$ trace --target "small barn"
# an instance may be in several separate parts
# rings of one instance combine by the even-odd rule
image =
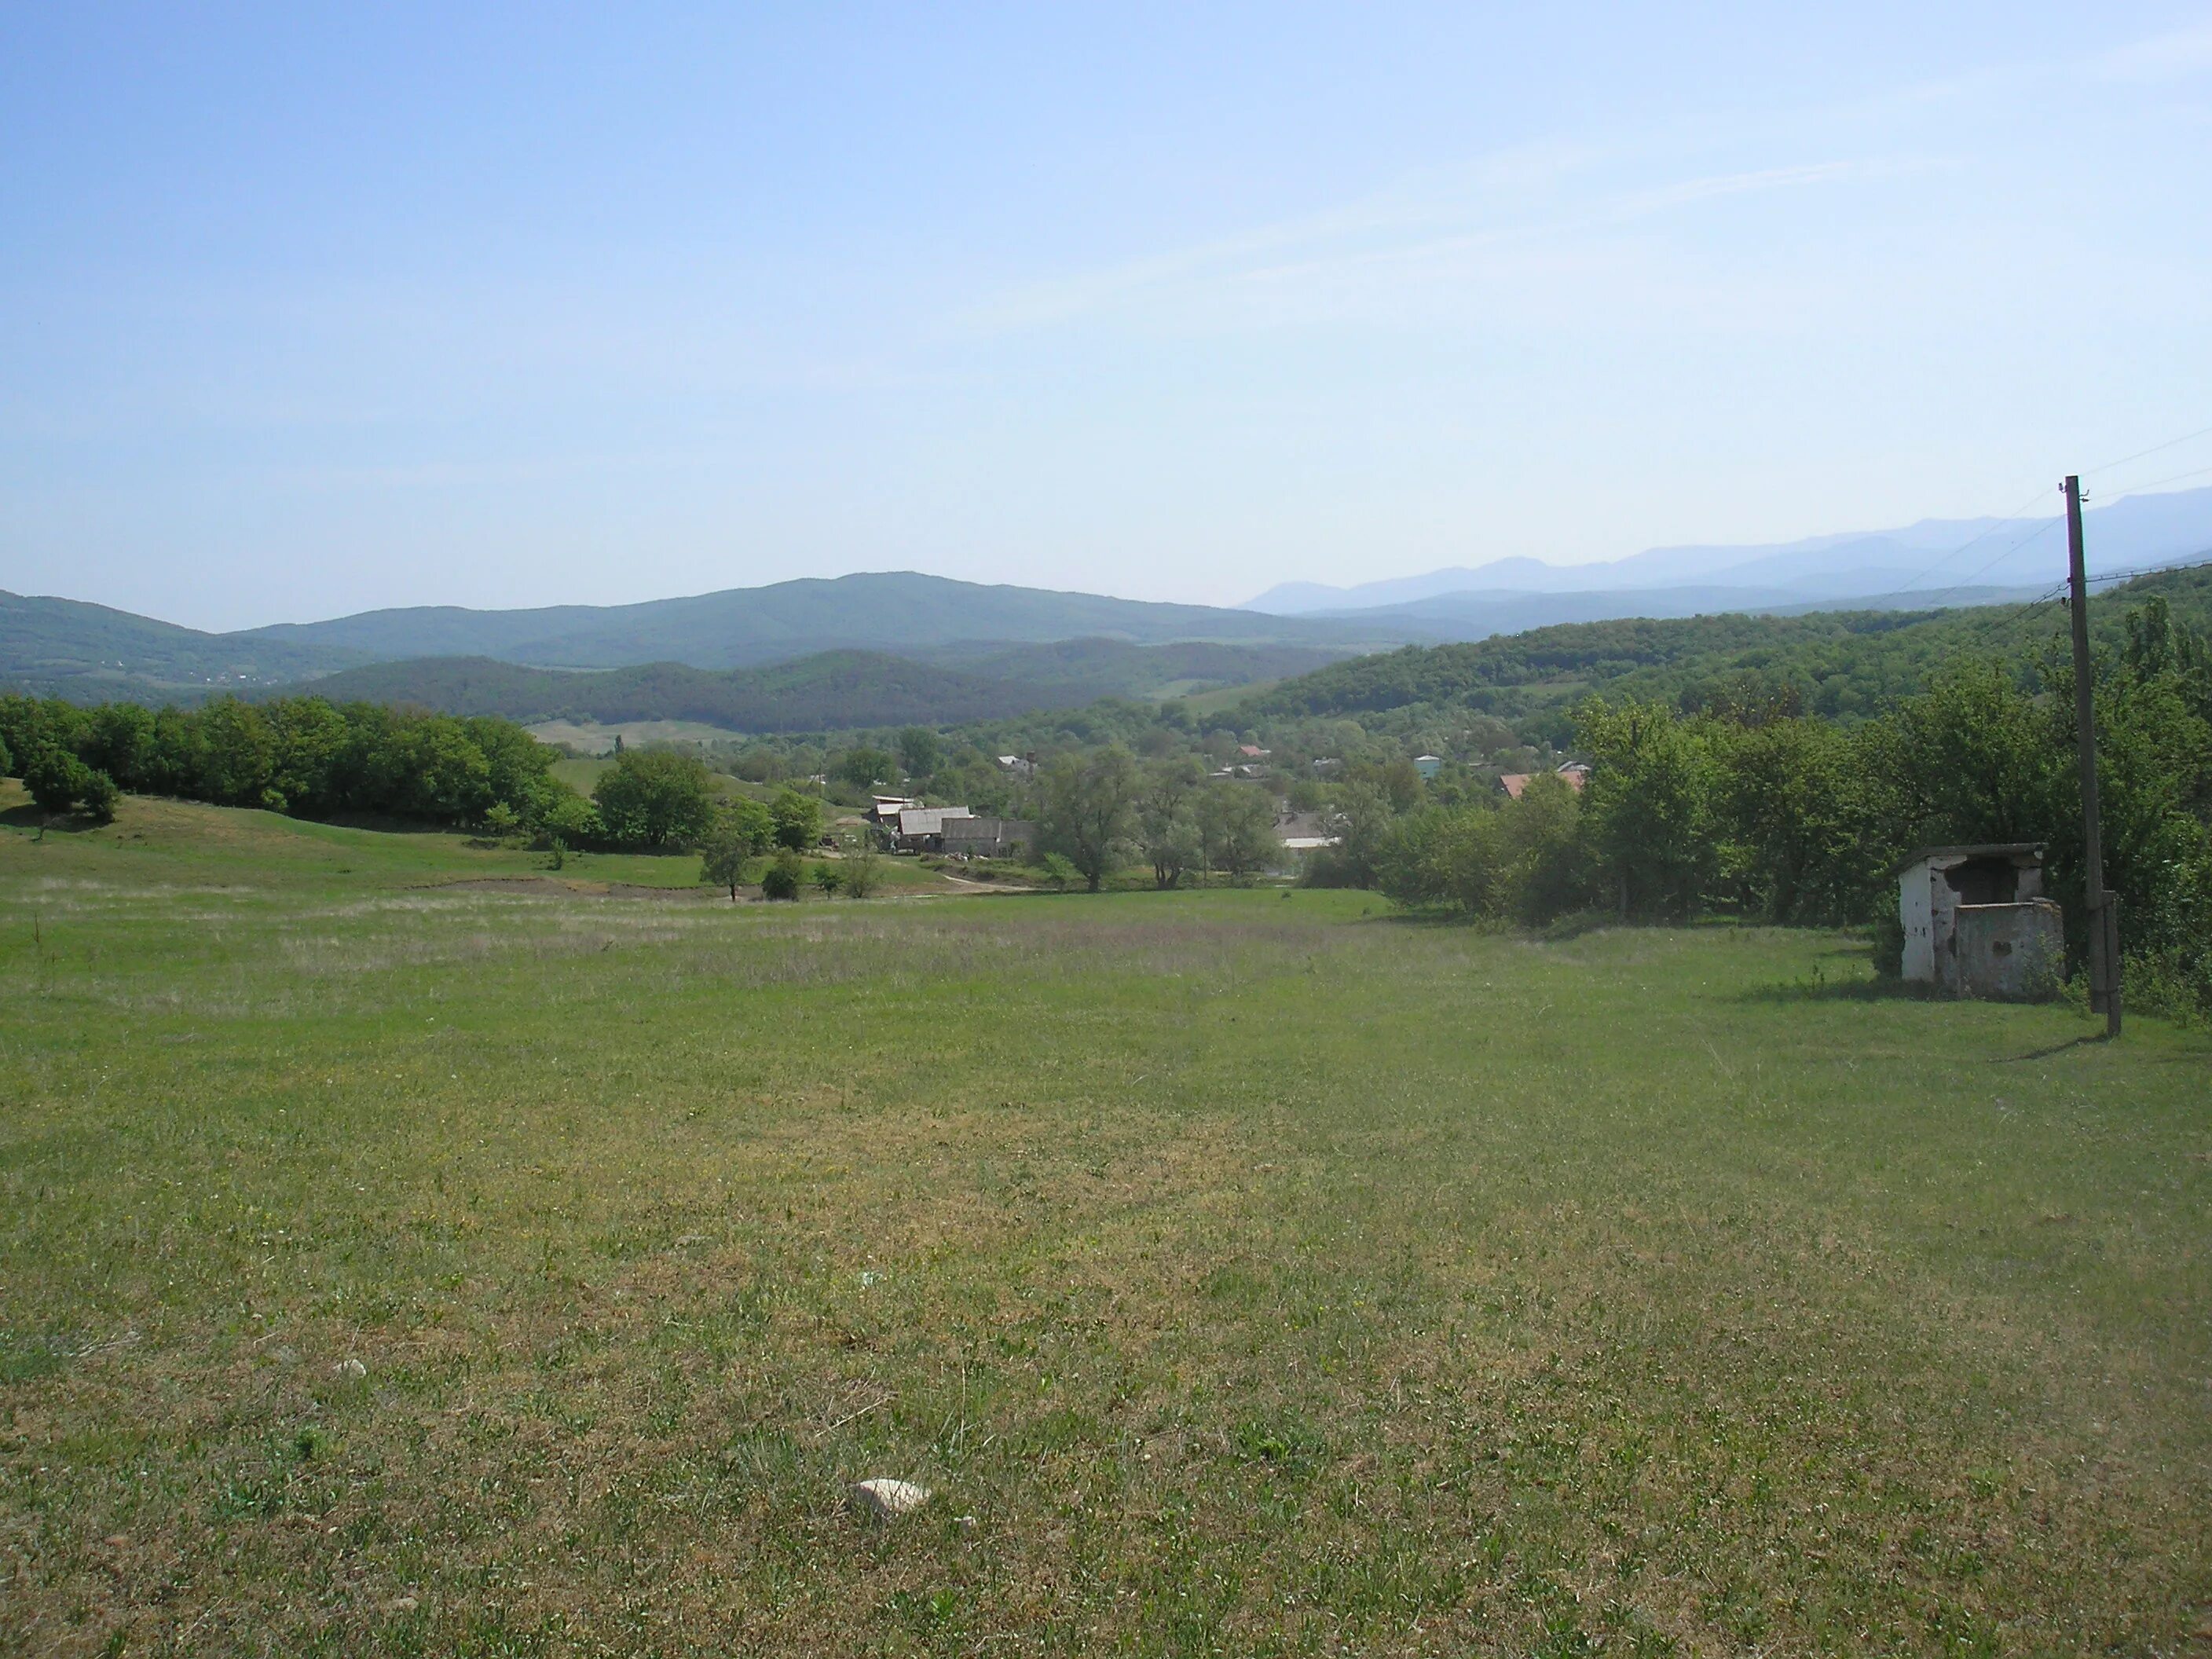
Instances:
[[[941,822],[942,849],[948,856],[965,858],[1015,858],[1036,843],[1036,827],[1033,822],[989,816],[975,816],[965,818],[947,817]]]
[[[945,853],[946,825],[973,817],[969,808],[962,805],[925,808],[909,805],[879,821],[893,852]]]
[[[1914,853],[1895,870],[1903,937],[1902,975],[1905,981],[1932,984],[1955,995],[1999,1000],[2036,1000],[2051,994],[2063,975],[2063,933],[2061,908],[2043,897],[2042,847],[2035,842],[1929,847]]]

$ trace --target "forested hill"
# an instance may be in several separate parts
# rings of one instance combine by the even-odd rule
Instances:
[[[896,653],[986,680],[1018,682],[1032,689],[1023,706],[1050,706],[1073,690],[1093,696],[1140,696],[1183,681],[1232,685],[1301,672],[1348,653],[1445,636],[1413,625],[1275,617],[1249,611],[962,582],[908,572],[812,580],[632,605],[477,611],[444,606],[379,611],[325,622],[214,635],[85,602],[0,592],[0,687],[91,703],[113,699],[188,703],[372,664],[437,659],[479,659],[556,669],[759,667],[841,651]],[[1036,687],[1057,688],[1040,702]]]
[[[1091,695],[1080,686],[1042,686],[1000,680],[877,653],[838,650],[768,667],[716,672],[670,662],[582,672],[530,668],[482,658],[430,659],[374,665],[286,689],[289,693],[309,692],[336,702],[364,702],[419,707],[455,715],[492,714],[526,723],[559,719],[616,723],[636,720],[698,721],[734,731],[764,733],[994,720],[1085,702]]]
[[[1965,656],[1996,653],[2022,662],[2045,647],[2063,647],[2067,613],[2061,604],[2047,603],[1926,612],[1825,612],[1785,617],[1736,614],[1559,625],[1472,643],[1410,647],[1340,663],[1275,685],[1240,705],[1225,718],[1239,726],[1283,718],[1361,717],[1422,706],[1469,708],[1510,718],[1565,706],[1591,691],[1677,702],[1697,688],[1749,673],[1771,684],[1793,686],[1807,711],[1847,720],[1873,714],[1892,700],[1921,689],[1938,665]],[[2092,619],[2101,639],[2117,638],[2126,609],[2162,593],[2178,617],[2201,628],[2212,625],[2212,565],[2140,578],[2092,599]]]
[[[93,703],[107,698],[193,702],[211,695],[293,681],[369,661],[365,653],[328,642],[208,633],[82,601],[25,596],[0,590],[0,686]]]
[[[283,689],[330,698],[415,706],[454,714],[495,714],[525,722],[561,719],[602,721],[690,720],[754,733],[829,731],[910,724],[947,726],[1074,708],[1103,697],[1136,698],[1249,684],[1305,672],[1341,654],[1312,647],[1188,642],[1146,647],[1108,639],[1019,646],[988,643],[940,648],[922,660],[873,651],[832,651],[765,667],[715,672],[667,662],[599,672],[529,668],[481,657],[419,659],[368,665]]]
[[[1240,610],[1128,600],[1094,594],[975,584],[915,573],[894,572],[792,580],[760,587],[611,607],[566,606],[526,611],[477,611],[447,606],[382,611],[324,622],[265,628],[234,638],[347,649],[383,660],[411,657],[472,656],[560,667],[609,667],[674,661],[703,668],[750,667],[843,648],[907,653],[964,641],[1039,642],[1107,635],[1138,643],[1208,641],[1359,647],[1442,637],[1418,625],[1282,617]]]

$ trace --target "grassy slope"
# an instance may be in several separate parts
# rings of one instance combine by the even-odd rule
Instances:
[[[614,767],[615,762],[610,757],[563,758],[554,763],[552,772],[554,776],[584,795],[590,796],[602,776]]]
[[[617,735],[630,747],[643,747],[659,744],[716,744],[728,741],[735,733],[708,723],[666,720],[625,721],[604,726],[593,721],[551,720],[534,723],[527,728],[540,740],[553,744],[566,744],[595,756],[611,749]]]
[[[2172,1648],[2208,1595],[2208,1043],[2145,1021],[2108,1048],[2072,1012],[1870,999],[1857,951],[1824,934],[1620,933],[1547,946],[1387,921],[1361,895],[1244,893],[800,908],[546,903],[408,886],[434,853],[240,813],[234,848],[147,823],[148,838],[0,836],[0,1651],[211,1653],[1590,1651],[2068,1651]],[[842,1510],[841,1483],[877,1473],[921,1477],[943,1497],[888,1533]]]
[[[923,654],[925,659],[964,669],[989,678],[1066,689],[1090,699],[1109,696],[1153,700],[1215,689],[1244,687],[1315,670],[1345,657],[1346,651],[1298,646],[1188,642],[1142,646],[1115,640],[1091,638],[1007,647],[988,644],[941,647]]]
[[[115,824],[100,830],[52,830],[40,848],[55,862],[111,853],[125,855],[125,867],[155,883],[233,882],[242,878],[257,885],[374,891],[394,885],[526,877],[545,872],[545,855],[519,849],[476,847],[463,835],[430,830],[399,831],[304,821],[258,810],[219,808],[150,798],[126,797]],[[688,889],[698,884],[697,856],[602,854],[569,857],[562,874],[566,879]],[[38,821],[18,782],[0,780],[0,818],[10,848],[27,843]]]
[[[610,886],[668,890],[673,896],[702,896],[697,854],[570,853],[559,872],[550,871],[546,854],[521,848],[478,845],[472,837],[440,830],[385,829],[308,822],[256,810],[222,808],[144,797],[125,797],[115,823],[100,829],[56,829],[34,843],[39,817],[17,781],[0,779],[0,848],[12,852],[35,845],[47,866],[70,869],[86,859],[111,863],[157,892],[200,883],[287,894],[309,890],[320,896],[373,894],[400,888],[429,889],[458,883],[529,882],[550,893],[568,890],[581,898],[599,895]],[[950,891],[943,879],[909,860],[884,859],[878,865],[884,881],[904,890]],[[607,762],[560,762],[555,769],[587,789],[583,774],[605,769]]]

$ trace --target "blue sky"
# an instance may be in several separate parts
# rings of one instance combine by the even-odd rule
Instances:
[[[1081,8],[15,7],[0,15],[0,582],[222,628],[410,603],[613,602],[871,568],[1233,604],[1280,580],[1359,580],[1516,554],[1578,562],[1676,541],[1740,541],[2052,505],[2055,477],[2212,423],[2212,6],[2019,4],[1665,9],[1122,5]],[[2106,493],[2212,463],[2211,439],[2090,482]]]

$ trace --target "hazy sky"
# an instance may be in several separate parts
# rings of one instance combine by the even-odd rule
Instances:
[[[85,598],[208,627],[302,619],[389,604],[611,602],[870,568],[1230,603],[1282,580],[1359,580],[1515,553],[1578,562],[1669,542],[1754,540],[2055,504],[2055,477],[2212,423],[2212,6],[2051,3],[1741,8],[1134,4],[1088,7],[392,7],[13,6],[0,13],[0,587]],[[2107,491],[2212,464],[2210,440],[2091,481]]]

